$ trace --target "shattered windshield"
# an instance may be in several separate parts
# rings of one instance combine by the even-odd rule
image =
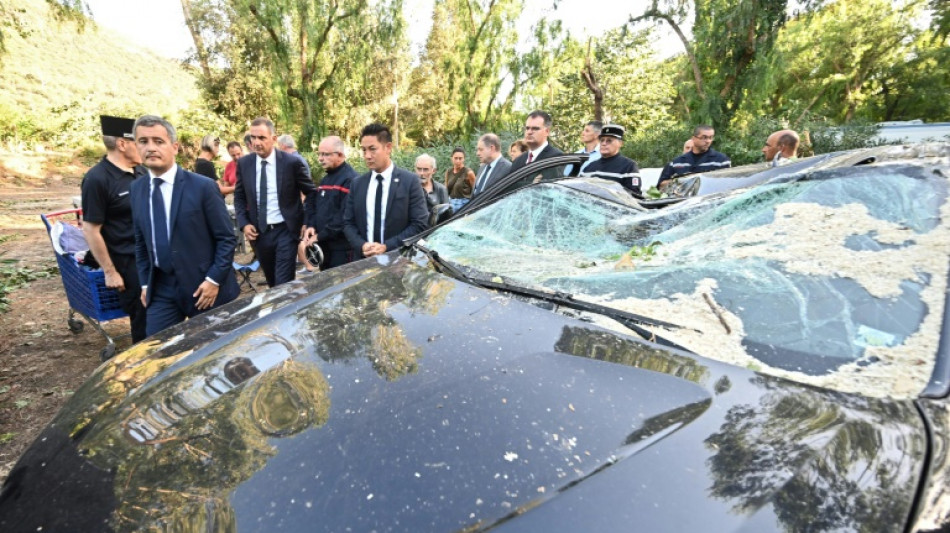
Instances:
[[[950,209],[947,180],[932,166],[886,165],[875,167],[852,167],[817,172],[806,180],[765,185],[647,214],[553,183],[531,187],[436,230],[426,240],[443,257],[484,277],[519,285],[571,293],[575,297],[684,326],[676,330],[656,329],[655,333],[704,356],[823,387],[877,396],[910,397],[919,393],[930,379],[939,340],[950,257]],[[618,324],[602,319],[601,324],[622,329]]]

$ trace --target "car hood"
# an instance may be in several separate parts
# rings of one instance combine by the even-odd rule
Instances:
[[[153,337],[104,364],[71,400],[12,471],[0,496],[0,530],[50,530],[449,531],[493,528],[537,531],[851,529],[900,530],[908,517],[925,453],[924,430],[911,403],[873,400],[813,389],[654,345],[509,296],[476,288],[434,272],[424,260],[391,254],[347,266],[234,303]]]

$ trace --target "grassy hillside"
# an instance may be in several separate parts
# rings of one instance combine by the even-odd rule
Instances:
[[[147,113],[158,114],[174,118],[197,106],[200,97],[194,76],[176,62],[159,56],[106,29],[98,28],[91,19],[82,29],[73,22],[53,20],[46,3],[27,0],[2,0],[20,10],[20,32],[5,31],[6,52],[0,59],[0,140],[21,145],[39,142],[58,148],[74,149],[97,141],[99,114],[114,114],[132,117]]]

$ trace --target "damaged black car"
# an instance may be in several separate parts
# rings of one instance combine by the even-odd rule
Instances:
[[[950,144],[874,148],[829,162],[784,171],[744,187],[681,198],[659,209],[616,192],[616,185],[593,178],[564,178],[502,189],[392,252],[241,299],[153,336],[102,365],[21,458],[0,491],[0,531],[924,531],[950,528],[950,403],[950,342],[947,299],[950,259]]]

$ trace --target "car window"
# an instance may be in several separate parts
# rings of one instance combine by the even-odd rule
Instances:
[[[684,326],[659,334],[699,354],[760,371],[834,389],[881,396],[915,396],[926,385],[933,367],[942,319],[950,249],[950,217],[946,179],[917,165],[846,168],[817,172],[808,180],[764,185],[645,214],[553,185],[528,188],[433,233],[428,242],[446,259],[511,282],[560,291],[626,311],[645,315]]]

